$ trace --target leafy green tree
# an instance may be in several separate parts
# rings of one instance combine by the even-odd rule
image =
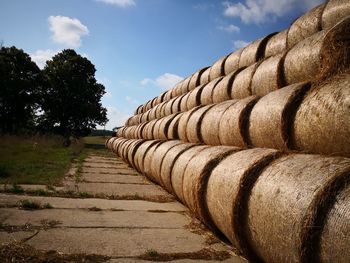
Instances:
[[[88,135],[92,129],[95,129],[97,124],[104,125],[107,121],[106,110],[101,103],[101,99],[105,92],[104,86],[96,82],[95,75],[96,70],[94,66],[88,59],[81,56],[71,49],[66,49],[54,56],[51,60],[47,62],[43,72],[47,83],[45,91],[43,94],[43,100],[42,107],[43,113],[40,117],[40,127],[44,130],[62,135],[69,141],[70,136],[77,138]]]
[[[13,46],[11,47],[1,47],[0,50],[0,133],[19,133],[25,130],[32,129],[34,125],[34,120],[35,112],[38,106],[38,100],[41,88],[42,88],[42,75],[40,70],[36,64],[32,62],[30,56],[22,50]]]

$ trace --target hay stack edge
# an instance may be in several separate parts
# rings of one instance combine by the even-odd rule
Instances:
[[[331,0],[306,13],[293,22],[288,29],[262,38],[237,51],[222,57],[211,66],[200,69],[167,91],[138,107],[135,112],[105,145],[139,172],[171,193],[214,232],[225,237],[242,256],[253,262],[350,262],[350,43],[350,5],[348,0]]]

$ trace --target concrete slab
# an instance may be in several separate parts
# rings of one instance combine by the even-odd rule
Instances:
[[[11,206],[16,205],[19,201],[24,199],[38,202],[42,204],[49,203],[55,208],[68,209],[87,209],[93,207],[95,207],[106,210],[106,209],[134,211],[162,211],[179,212],[188,211],[188,209],[180,203],[178,202],[159,203],[140,200],[111,200],[91,198],[87,199],[65,198],[53,197],[27,196],[19,195],[0,194],[0,205],[7,206],[5,205]]]
[[[81,171],[81,173],[88,173],[107,174],[121,174],[136,175],[140,175],[134,169],[130,168],[113,168],[115,169],[107,168],[97,168],[83,167]]]
[[[128,168],[128,165],[124,163],[119,163],[104,162],[100,162],[87,161],[83,162],[83,164],[84,167],[95,168],[108,168],[115,169],[119,167],[120,168]]]
[[[85,253],[119,257],[122,256],[134,257],[142,254],[151,248],[163,253],[191,252],[201,250],[204,245],[202,237],[183,229],[125,229],[87,228],[81,229],[73,228],[66,228],[62,229],[51,229],[46,231],[42,231],[36,236],[26,243],[38,249],[49,250],[56,250],[56,251],[69,254],[74,253]]]
[[[233,255],[232,258],[227,259],[222,261],[216,260],[202,260],[194,259],[196,260],[186,259],[176,260],[172,260],[171,263],[197,263],[195,262],[204,263],[212,263],[216,262],[227,263],[247,263],[248,261],[238,256]],[[133,258],[120,258],[116,259],[111,259],[106,262],[107,263],[154,263],[155,261],[144,260]]]
[[[14,208],[0,208],[0,223],[9,225],[18,226],[28,224],[28,223],[34,226],[41,226],[43,218],[44,220],[51,221],[55,220],[60,222],[59,227],[80,228],[87,228],[91,227],[98,228],[127,228],[131,229],[136,228],[149,228],[172,229],[177,229],[182,228],[190,223],[188,219],[181,214],[173,212],[163,213],[153,213],[145,211],[112,211],[108,210],[100,211],[76,210],[70,209],[53,209],[29,210],[31,211]]]
[[[83,183],[79,183],[77,188],[73,185],[68,185],[64,186],[64,191],[73,191],[86,192],[92,194],[100,194],[120,196],[128,196],[135,195],[143,197],[144,196],[151,196],[170,195],[159,187],[151,184],[147,185],[125,184],[109,184],[91,183],[87,183],[81,182]]]
[[[111,174],[107,174],[89,173],[82,173],[81,180],[82,180],[86,182],[91,182],[112,183],[120,183],[141,184],[149,184],[151,183],[147,180],[146,180],[144,176],[132,175]]]

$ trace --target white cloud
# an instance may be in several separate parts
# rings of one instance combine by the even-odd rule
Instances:
[[[88,28],[84,25],[76,18],[71,18],[63,16],[50,16],[48,19],[50,30],[53,34],[52,39],[59,44],[63,44],[67,46],[73,48],[78,48],[81,44],[81,37],[89,34]]]
[[[169,73],[166,73],[162,75],[153,80],[154,79],[147,78],[143,79],[140,83],[142,86],[146,86],[150,84],[152,84],[165,90],[171,88],[176,85],[179,81],[183,80],[183,77],[181,77],[177,75]]]
[[[143,86],[145,86],[153,83],[153,80],[148,78],[144,78],[146,79],[141,80],[140,84]]]
[[[260,24],[270,21],[278,17],[281,17],[293,10],[299,10],[306,11],[315,6],[322,3],[324,1],[322,0],[263,0],[245,0],[245,2],[232,3],[227,1],[223,2],[224,8],[225,6],[224,15],[230,17],[239,17],[244,23],[249,24],[251,23]]]
[[[106,107],[107,111],[107,117],[109,120],[107,124],[106,125],[106,129],[108,129],[110,130],[115,127],[124,125],[126,120],[131,116],[132,116],[132,113],[124,112],[117,108],[118,107],[109,106]],[[99,126],[96,128],[105,128],[100,126]]]
[[[37,64],[40,69],[43,69],[45,65],[47,60],[50,60],[53,56],[59,52],[60,51],[55,51],[48,49],[44,50],[38,50],[31,54],[30,55],[33,61]]]
[[[168,89],[173,87],[174,86],[184,78],[177,75],[168,73],[165,73],[157,78],[156,81],[157,86],[158,86],[164,89]]]
[[[232,24],[226,26],[222,26],[216,27],[220,30],[225,31],[231,33],[238,33],[240,32],[240,28],[239,27]]]
[[[248,45],[250,42],[248,42],[241,40],[237,40],[233,42],[234,48],[235,49],[239,49],[244,47]]]
[[[134,0],[98,0],[96,1],[101,2],[112,5],[124,8],[132,6],[136,6],[136,4]]]
[[[126,101],[133,104],[137,104],[139,102],[137,100],[129,96],[126,96],[125,99]]]

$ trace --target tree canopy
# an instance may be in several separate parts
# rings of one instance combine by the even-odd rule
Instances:
[[[33,127],[34,123],[35,110],[38,106],[38,101],[42,84],[42,75],[40,70],[36,64],[32,62],[30,56],[21,50],[14,47],[1,47],[0,52],[0,133],[18,133]]]
[[[95,76],[96,68],[88,59],[81,56],[71,49],[66,49],[54,56],[51,60],[47,62],[45,67],[42,71],[38,67],[24,51],[15,47],[0,47],[0,134],[22,133],[26,131],[58,134],[64,136],[68,141],[71,136],[78,138],[87,135],[98,125],[104,125],[107,121],[106,110],[101,103],[101,99],[105,92],[105,87],[97,82]]]
[[[104,125],[107,121],[106,110],[102,105],[100,101],[105,92],[104,86],[96,82],[95,75],[96,70],[94,66],[88,59],[81,56],[71,49],[66,49],[54,56],[51,60],[47,62],[43,72],[46,82],[45,88],[42,94],[43,98],[41,106],[43,113],[40,117],[40,127],[45,130],[59,134],[67,138],[70,136],[79,137],[88,135],[97,124]]]

